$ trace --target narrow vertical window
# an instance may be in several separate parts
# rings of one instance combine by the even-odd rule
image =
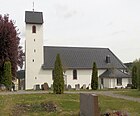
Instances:
[[[104,85],[104,81],[102,77],[101,80],[101,84]]]
[[[77,80],[77,70],[73,70],[73,80]]]
[[[52,70],[52,80],[54,80],[54,70]]]
[[[32,27],[32,33],[36,33],[36,26],[34,24]]]
[[[122,78],[117,78],[117,85],[122,85]]]

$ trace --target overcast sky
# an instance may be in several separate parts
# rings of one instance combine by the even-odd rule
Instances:
[[[20,36],[22,40],[20,44],[24,46],[25,32],[25,11],[32,11],[33,7],[33,1],[34,1],[34,7],[35,11],[39,11],[43,12],[44,20],[44,45],[53,46],[60,46],[95,47],[100,47],[109,48],[121,61],[126,62],[134,61],[136,58],[140,58],[140,0],[5,0],[0,0],[0,14],[9,14],[10,18],[16,22],[15,24],[21,33]]]

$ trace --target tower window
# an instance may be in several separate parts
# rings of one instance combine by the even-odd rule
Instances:
[[[34,49],[34,52],[36,52],[36,49]]]
[[[31,61],[34,62],[34,59]]]
[[[32,33],[36,33],[36,26],[34,24],[32,27]]]

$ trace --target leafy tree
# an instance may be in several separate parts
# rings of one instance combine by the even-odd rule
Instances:
[[[60,56],[61,55],[57,54],[55,63],[54,68],[54,75],[53,88],[53,92],[56,94],[62,94],[64,91],[64,84],[63,71],[61,61]]]
[[[12,68],[11,66],[12,74],[13,76],[11,77],[15,77],[16,75],[18,60],[18,51],[20,38],[18,36],[19,34],[17,29],[16,31],[16,26],[15,26],[13,21],[11,20],[9,20],[9,15],[4,15],[4,16],[3,18],[1,14],[0,17],[0,67],[2,71],[4,64],[5,60],[6,62],[7,57],[11,63]]]
[[[92,72],[91,85],[92,90],[97,90],[98,88],[98,73],[95,61],[93,64]]]
[[[12,83],[12,79],[11,66],[11,62],[10,61],[6,61],[4,64],[4,66],[3,70],[4,68],[3,72],[3,76],[1,80],[1,83],[5,85],[9,91]]]
[[[137,68],[136,66],[133,66],[132,71],[132,89],[137,89],[137,86],[138,82],[137,84],[138,79],[137,75],[138,77]]]

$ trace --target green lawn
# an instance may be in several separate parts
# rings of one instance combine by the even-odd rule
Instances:
[[[125,90],[117,92],[114,93],[124,95],[126,96],[130,96],[133,97],[140,98],[140,91],[139,91],[135,89],[128,89],[130,90]]]
[[[79,99],[79,94],[64,94],[60,95],[50,94],[28,94],[26,95],[1,95],[0,98],[0,115],[3,116],[47,116],[78,116],[79,112],[79,104],[80,106]],[[132,116],[140,116],[140,112],[139,107],[140,107],[140,103],[130,101],[108,97],[104,96],[99,96],[99,102],[100,110],[102,113],[107,111],[118,110],[129,112],[131,115]],[[44,103],[48,103],[48,101],[52,101],[52,103],[56,105],[57,109],[57,111],[53,113],[47,113],[44,108],[41,107],[41,104]]]

